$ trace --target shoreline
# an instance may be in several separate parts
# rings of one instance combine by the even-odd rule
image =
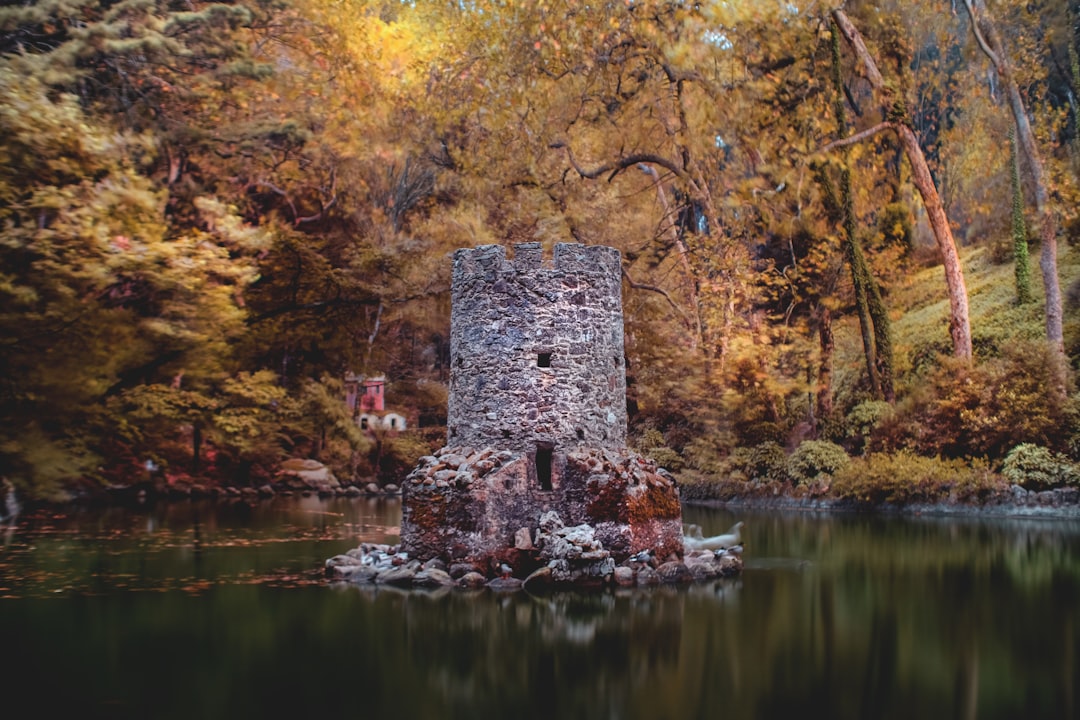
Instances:
[[[1040,491],[1027,491],[1017,485],[984,499],[905,503],[857,501],[852,499],[792,493],[790,489],[773,494],[763,494],[760,488],[741,494],[734,493],[727,497],[683,497],[680,502],[685,506],[749,510],[763,512],[820,512],[891,516],[913,516],[1011,518],[1080,520],[1080,489],[1074,488]],[[316,497],[323,499],[355,498],[392,500],[401,498],[400,489],[392,484],[373,493],[368,487],[352,485],[338,488],[271,489],[265,486],[258,488],[214,487],[203,490],[197,485],[194,492],[137,492],[150,488],[135,486],[108,489],[63,500],[19,498],[21,512],[36,508],[77,509],[100,506],[111,507],[145,507],[149,505],[198,502],[255,502],[273,499]],[[679,485],[684,492],[688,486]]]
[[[1080,520],[1080,503],[1054,504],[1032,504],[1002,501],[993,501],[982,503],[949,502],[900,504],[892,503],[863,503],[842,499],[816,498],[804,498],[789,496],[779,496],[771,498],[751,497],[720,499],[683,499],[683,506],[690,506],[758,511],[843,513],[848,514],[875,515],[894,517],[917,517],[922,516],[966,518]]]

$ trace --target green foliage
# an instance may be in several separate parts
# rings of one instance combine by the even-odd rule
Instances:
[[[654,428],[647,428],[641,435],[637,444],[638,450],[652,459],[662,467],[672,472],[679,472],[685,467],[686,463],[682,456],[676,451],[666,445],[664,434]]]
[[[894,407],[885,401],[868,400],[857,404],[848,414],[845,420],[845,439],[853,452],[861,452],[871,436],[883,423],[893,415]]]
[[[1068,458],[1045,447],[1029,443],[1021,443],[1009,451],[1004,460],[1001,472],[1008,481],[1028,489],[1040,490],[1059,486],[1080,484],[1080,468]]]
[[[416,464],[420,457],[431,454],[438,449],[441,441],[434,441],[420,431],[410,430],[390,437],[383,440],[378,470],[380,480],[385,483],[400,483]]]
[[[1018,304],[1032,302],[1028,248],[1028,235],[1024,212],[1024,203],[1016,141],[1015,131],[1010,129],[1009,135],[1011,166],[1012,205],[1011,209],[1013,252],[1016,298]]]
[[[672,472],[678,472],[684,469],[686,464],[683,458],[679,453],[672,449],[667,447],[656,447],[648,450],[648,455],[660,466]]]
[[[886,244],[900,247],[905,254],[910,253],[914,246],[914,229],[911,208],[907,203],[893,202],[885,205],[882,209],[878,218],[878,228],[882,235]]]
[[[987,463],[929,457],[903,450],[891,453],[874,453],[853,459],[833,475],[829,493],[836,498],[872,504],[893,503],[897,504],[954,501],[975,501],[984,499],[1003,488],[1000,478],[992,473]]]
[[[692,439],[683,449],[682,457],[687,467],[701,472],[714,474],[722,471],[725,466],[724,458],[715,440],[710,436],[703,436]]]
[[[772,441],[767,441],[754,446],[737,448],[732,452],[727,461],[727,465],[731,474],[747,480],[759,480],[768,481],[785,479],[788,457],[782,446]]]
[[[801,443],[787,459],[785,471],[793,485],[804,484],[833,476],[849,464],[850,458],[841,446],[828,441],[816,440],[808,440]]]

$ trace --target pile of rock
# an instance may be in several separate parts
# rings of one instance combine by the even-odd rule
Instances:
[[[534,580],[546,576],[545,568],[550,571],[550,580],[555,583],[577,584],[597,581],[613,576],[617,564],[610,553],[596,537],[594,528],[587,524],[565,527],[559,515],[552,510],[541,516],[534,543],[539,550],[540,557],[547,564],[534,574]]]
[[[674,554],[659,559],[653,551],[642,551],[619,563],[597,538],[594,529],[587,524],[566,527],[557,513],[550,511],[541,516],[540,526],[531,538],[525,528],[518,532],[515,542],[518,549],[534,554],[542,564],[523,578],[514,577],[515,569],[503,563],[489,569],[469,562],[456,562],[450,565],[436,557],[423,562],[410,556],[401,546],[366,544],[325,561],[326,573],[332,579],[363,585],[385,585],[409,588],[461,587],[476,588],[487,586],[497,590],[579,588],[610,586],[628,587],[687,583],[737,575],[742,569],[741,555],[727,550],[689,552],[682,561]]]
[[[497,451],[489,447],[479,451],[472,448],[451,448],[447,447],[440,450],[437,456],[422,456],[406,480],[412,491],[439,490],[452,487],[465,488],[506,464],[518,458],[518,455],[508,450]]]

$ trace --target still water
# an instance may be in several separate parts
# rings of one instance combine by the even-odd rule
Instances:
[[[684,517],[713,535],[744,519],[746,569],[741,578],[688,588],[542,597],[457,591],[432,594],[328,586],[320,572],[322,560],[366,540],[395,543],[401,504],[383,500],[278,500],[257,504],[176,504],[140,511],[114,509],[25,515],[0,541],[0,711],[4,717],[156,718],[335,717],[362,718],[675,718],[1080,718],[1080,523],[1067,521],[872,518],[852,515],[742,514],[688,507]]]

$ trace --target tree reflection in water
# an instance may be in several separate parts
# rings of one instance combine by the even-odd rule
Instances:
[[[366,540],[392,543],[400,505],[352,500],[247,506],[180,506],[142,514],[114,510],[22,519],[12,541],[0,553],[0,640],[12,661],[4,682],[28,703],[22,716],[157,717],[296,716],[577,718],[909,718],[913,717],[1050,718],[1077,717],[1080,584],[1080,527],[1068,522],[745,514],[686,508],[686,519],[713,535],[744,519],[747,568],[740,579],[697,586],[541,596],[456,591],[428,593],[326,585],[319,572],[321,560]]]

